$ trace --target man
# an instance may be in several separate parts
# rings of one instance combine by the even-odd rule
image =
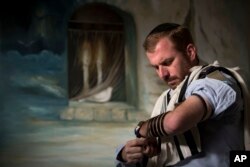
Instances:
[[[141,121],[135,129],[135,133],[138,138],[129,141],[117,151],[117,166],[177,166],[204,167],[208,166],[219,167],[225,167],[229,166],[229,154],[230,150],[244,150],[243,111],[244,107],[242,93],[242,89],[233,72],[228,69],[214,65],[205,65],[200,62],[197,54],[197,50],[189,30],[183,26],[172,23],[164,23],[153,29],[146,38],[143,46],[150,64],[154,67],[159,77],[166,82],[170,89],[162,93],[155,105],[151,119],[145,121]]]

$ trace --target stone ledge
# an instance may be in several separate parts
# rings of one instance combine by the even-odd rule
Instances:
[[[147,119],[150,117],[148,113],[141,111],[136,110],[133,106],[128,105],[125,103],[107,103],[103,104],[97,103],[88,103],[82,104],[73,104],[66,108],[61,112],[60,117],[61,120],[72,120],[87,121],[108,122],[125,122],[129,121],[132,122],[136,122]]]

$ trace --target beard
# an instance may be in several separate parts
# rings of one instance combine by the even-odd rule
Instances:
[[[183,80],[185,78],[182,79],[176,76],[171,76],[173,77],[163,78],[163,79],[171,89],[175,89]]]

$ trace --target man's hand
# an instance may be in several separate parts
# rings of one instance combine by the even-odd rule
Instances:
[[[144,138],[138,138],[128,141],[122,150],[122,157],[124,161],[129,164],[134,164],[141,161],[144,155],[150,157],[157,155],[159,152],[159,148],[157,148],[157,143],[156,139],[152,138],[148,139]]]
[[[148,138],[146,142],[147,142],[146,146],[144,147],[143,154],[146,155],[146,156],[151,158],[151,157],[155,156],[160,153],[161,149],[157,142],[156,138]]]

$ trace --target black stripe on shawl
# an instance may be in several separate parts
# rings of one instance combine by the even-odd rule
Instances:
[[[180,160],[184,160],[184,157],[180,148],[180,146],[179,142],[176,135],[175,137],[174,135],[174,140],[176,147]]]
[[[192,133],[191,130],[189,130],[185,132],[184,135],[184,136],[186,140],[186,142],[190,149],[192,155],[198,154],[197,144],[196,146],[196,144]]]

